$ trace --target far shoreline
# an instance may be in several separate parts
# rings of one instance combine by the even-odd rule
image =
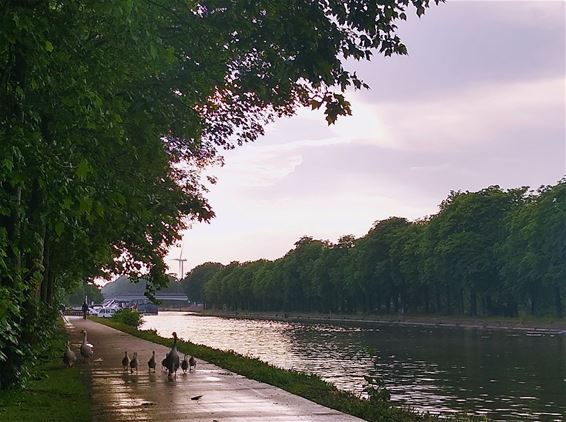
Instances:
[[[474,329],[528,332],[535,333],[562,334],[566,335],[566,319],[537,318],[531,317],[522,318],[472,317],[446,315],[442,316],[422,315],[386,315],[364,314],[337,314],[333,313],[325,314],[316,313],[284,312],[271,313],[267,312],[242,312],[215,310],[186,310],[180,309],[181,312],[186,311],[195,316],[214,316],[223,318],[269,320],[299,322],[332,323],[382,324],[394,324],[404,326],[415,326]]]

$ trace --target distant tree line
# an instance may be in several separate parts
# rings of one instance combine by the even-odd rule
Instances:
[[[517,316],[526,313],[535,315],[550,314],[562,317],[566,283],[566,178],[553,186],[545,186],[534,192],[525,187],[506,190],[493,186],[474,192],[452,192],[441,204],[438,214],[412,222],[404,218],[392,217],[375,223],[366,235],[358,239],[350,235],[343,236],[335,243],[306,236],[301,238],[286,255],[273,261],[233,262],[228,265],[205,263],[194,268],[183,281],[189,300],[204,303],[207,307],[236,310],[321,312],[363,312]]]
[[[148,283],[147,279],[142,277],[138,280],[133,280],[126,276],[121,276],[103,286],[101,290],[101,293],[104,298],[113,298],[117,296],[128,295],[142,295],[146,292]],[[167,274],[168,282],[167,286],[159,289],[159,293],[168,293],[172,294],[179,293],[183,293],[183,290],[176,277],[171,274]]]

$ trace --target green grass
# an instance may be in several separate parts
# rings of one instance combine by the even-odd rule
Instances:
[[[50,355],[43,360],[37,369],[35,377],[25,388],[4,391],[0,391],[0,421],[21,422],[68,422],[91,421],[90,402],[87,390],[81,379],[80,370],[76,368],[65,368],[62,359],[65,346],[66,335],[61,325],[57,334],[51,341]]]
[[[409,410],[396,407],[387,402],[379,400],[372,401],[362,399],[353,394],[339,390],[334,386],[315,375],[277,368],[257,359],[240,355],[232,351],[223,351],[206,346],[184,341],[178,341],[178,351],[197,357],[226,369],[242,375],[248,378],[273,385],[322,405],[371,421],[437,421],[438,418],[427,415],[418,414]],[[171,347],[173,341],[157,335],[155,331],[147,330],[139,330],[127,325],[113,321],[99,318],[90,317],[95,321],[143,339],[159,344]],[[464,417],[456,420],[471,420],[470,418]]]

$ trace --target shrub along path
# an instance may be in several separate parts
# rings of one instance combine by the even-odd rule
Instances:
[[[362,420],[319,405],[270,385],[251,380],[201,360],[197,360],[197,369],[190,373],[177,372],[176,381],[169,381],[165,373],[160,372],[160,363],[169,348],[130,335],[95,322],[76,317],[69,317],[67,326],[74,350],[79,354],[79,346],[82,339],[81,330],[88,330],[88,342],[94,345],[94,361],[90,365],[82,364],[86,377],[90,382],[93,421],[216,421],[220,422],[267,421],[312,421],[321,422],[360,421]],[[122,370],[121,360],[126,350],[130,356],[137,351],[139,359],[138,373]],[[153,350],[159,365],[156,374],[148,371],[147,363]],[[197,401],[191,398],[201,396]]]

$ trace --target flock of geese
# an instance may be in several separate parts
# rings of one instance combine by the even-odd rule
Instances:
[[[166,371],[170,380],[176,378],[177,371],[180,367],[184,373],[189,372],[196,368],[196,360],[192,355],[189,359],[186,353],[182,361],[177,350],[177,342],[178,338],[176,332],[172,333],[174,341],[172,348],[161,362],[162,372]],[[93,345],[88,342],[86,330],[82,330],[83,338],[80,348],[80,354],[85,362],[89,361],[93,358],[94,350]],[[128,367],[131,373],[138,370],[138,353],[134,352],[131,360],[126,350],[122,362],[123,369],[127,371]],[[71,367],[76,363],[77,359],[75,352],[71,350],[69,340],[66,343],[66,349],[63,356],[63,362],[67,367]],[[147,362],[149,371],[153,370],[155,372],[157,364],[154,350],[151,357]]]

